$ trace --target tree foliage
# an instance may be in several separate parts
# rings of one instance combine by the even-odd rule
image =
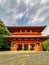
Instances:
[[[0,21],[0,35],[10,35],[9,31],[7,29],[1,20]]]
[[[3,36],[4,35],[10,35],[9,31],[7,29],[3,23],[4,22],[0,20],[0,50],[9,49],[10,45],[10,42],[4,39]]]
[[[47,40],[42,42],[42,46],[44,51],[49,51],[49,39],[47,39]]]

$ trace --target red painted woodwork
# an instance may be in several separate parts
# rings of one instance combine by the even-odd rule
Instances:
[[[10,32],[10,36],[5,36],[4,38],[8,39],[11,43],[11,45],[10,50],[13,51],[24,50],[22,51],[26,50],[31,51],[29,50],[33,51],[31,50],[36,51],[42,51],[42,41],[48,39],[48,37],[43,37],[41,32],[43,31],[46,26],[16,26],[14,27],[10,26],[9,28],[9,26],[7,27]]]

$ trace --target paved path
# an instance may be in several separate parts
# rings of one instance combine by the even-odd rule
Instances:
[[[8,51],[4,52],[0,52],[0,65],[49,65],[49,52],[15,52]]]

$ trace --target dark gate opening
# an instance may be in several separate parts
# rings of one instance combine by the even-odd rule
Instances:
[[[18,44],[18,46],[17,50],[22,50],[22,44]]]
[[[28,44],[24,44],[24,50],[28,50]]]
[[[30,50],[34,50],[34,45],[32,44],[30,44]]]

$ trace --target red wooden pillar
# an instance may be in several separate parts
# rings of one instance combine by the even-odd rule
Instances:
[[[16,44],[16,52],[17,50],[17,42]]]
[[[28,51],[30,51],[30,44],[28,44]]]
[[[22,42],[22,49],[24,52],[24,44]]]

